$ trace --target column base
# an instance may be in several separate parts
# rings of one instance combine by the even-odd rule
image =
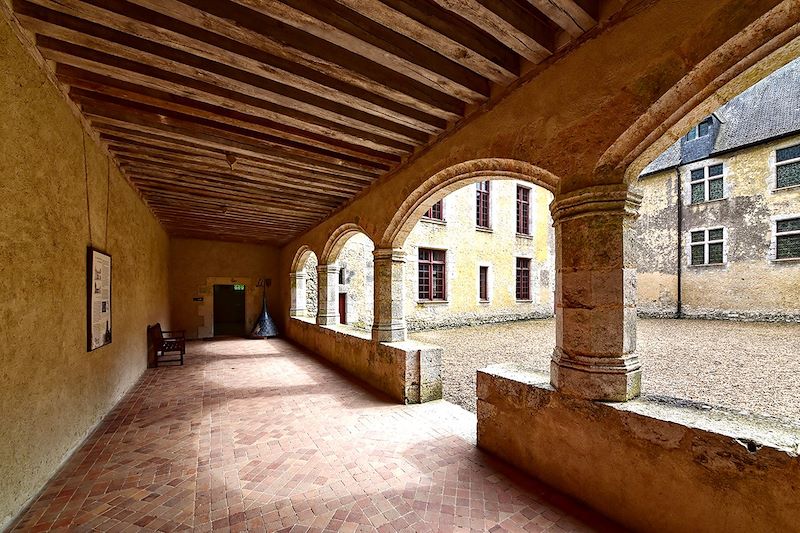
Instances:
[[[394,324],[384,325],[374,324],[372,328],[372,340],[379,342],[398,342],[405,341],[407,337],[405,324]]]
[[[339,324],[340,320],[338,315],[325,315],[317,314],[317,325],[335,325]]]
[[[564,394],[589,400],[606,401],[626,401],[641,395],[641,365],[637,355],[631,355],[624,357],[602,357],[566,356],[559,348],[555,348],[551,365],[550,380],[553,387]]]

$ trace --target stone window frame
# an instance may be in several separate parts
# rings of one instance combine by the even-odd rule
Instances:
[[[445,205],[445,199],[443,198],[433,204],[429,210],[423,215],[421,220],[431,223],[442,224],[446,224]],[[441,204],[441,217],[436,217],[432,216],[433,210],[437,204]]]
[[[703,205],[715,202],[724,201],[728,199],[730,195],[729,185],[730,181],[729,170],[729,166],[726,160],[718,158],[710,158],[689,164],[685,168],[685,181],[686,185],[685,190],[684,205],[691,206]],[[722,179],[722,198],[709,199],[710,187],[709,182],[718,179]],[[692,185],[696,183],[703,183],[704,187],[704,200],[699,202],[692,202]],[[709,176],[709,168],[722,165],[722,174]],[[692,175],[693,171],[699,170],[703,168],[704,174],[702,180],[693,180]]]
[[[794,213],[796,214],[776,215],[770,217],[771,233],[769,256],[770,261],[779,263],[786,262],[800,262],[800,257],[781,258],[777,258],[777,241],[779,236],[784,235],[793,235],[800,234],[800,231],[782,232],[779,234],[777,230],[777,222],[782,221],[796,219],[800,219],[800,213]]]
[[[483,180],[475,183],[475,189],[476,195],[474,205],[475,205],[474,218],[476,230],[491,232],[492,228],[493,213],[492,212],[492,180]],[[482,204],[481,198],[485,198],[487,220],[485,225],[479,223],[479,211]],[[482,191],[481,186],[485,183],[486,185],[486,189]]]
[[[729,232],[726,226],[709,226],[707,227],[697,227],[687,230],[685,239],[686,245],[686,266],[692,268],[717,267],[725,267],[728,263]],[[709,244],[713,244],[722,242],[722,263],[708,263],[709,248]],[[692,248],[701,244],[704,245],[704,263],[700,264],[692,264]],[[718,230],[723,230],[723,238],[721,240],[708,240],[709,231]],[[692,242],[692,234],[703,230],[704,234],[703,241]]]
[[[687,133],[684,137],[686,141],[691,141],[705,137],[711,134],[711,130],[713,125],[713,116],[708,116],[692,127]],[[708,123],[708,127],[705,134],[700,134],[701,125],[707,123]],[[694,133],[694,136],[691,135]]]
[[[514,190],[515,195],[516,215],[516,235],[522,237],[532,237],[532,210],[533,191],[532,187],[515,182],[516,186]],[[525,218],[525,224],[527,231],[525,232],[520,231],[520,223],[521,219],[520,214],[520,208],[522,203],[519,196],[521,190],[526,190],[528,196],[525,205],[527,205],[527,215]]]
[[[418,246],[416,254],[416,278],[415,286],[416,302],[419,304],[444,304],[448,303],[448,290],[449,286],[448,279],[450,255],[448,249],[430,246]],[[420,266],[421,262],[419,258],[420,252],[424,250],[435,252],[441,252],[444,254],[443,269],[443,293],[442,298],[434,298],[432,297],[428,299],[420,297]],[[433,296],[433,290],[431,290],[431,296]],[[431,284],[433,278],[431,274]]]
[[[490,304],[493,300],[494,277],[493,266],[490,262],[478,262],[477,266],[476,285],[477,302],[482,305]],[[487,286],[487,297],[485,300],[480,298],[480,279],[481,275],[480,273],[482,268],[487,268],[487,280],[486,278]]]
[[[800,137],[795,137],[777,144],[772,147],[769,156],[769,164],[770,170],[769,185],[771,194],[778,193],[789,190],[797,190],[800,186],[800,185],[795,185],[784,187],[778,187],[777,182],[777,167],[782,165],[800,162],[800,158],[782,162],[780,163],[777,162],[777,151],[783,149],[800,145]]]
[[[514,258],[514,293],[516,302],[521,303],[529,303],[533,302],[533,258],[526,255],[516,255]],[[518,262],[520,259],[528,261],[528,285],[527,290],[528,294],[528,298],[520,298],[518,290],[519,276],[519,266]]]

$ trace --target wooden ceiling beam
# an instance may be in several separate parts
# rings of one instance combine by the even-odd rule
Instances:
[[[428,0],[383,0],[379,1],[367,0],[335,0],[339,3],[393,30],[402,34],[455,61],[494,82],[502,84],[510,83],[519,75],[520,63],[518,55],[491,36],[460,17]]]
[[[381,25],[370,18],[331,0],[284,0],[280,2],[264,2],[260,0],[232,0],[239,4],[341,47],[429,86],[453,95],[461,100],[474,103],[485,101],[489,94],[489,81],[478,74],[407,37]]]
[[[549,24],[536,18],[531,12],[524,9],[516,3],[503,0],[435,0],[437,4],[468,20],[477,26],[489,32],[504,44],[525,58],[537,64],[553,53],[555,46],[555,33]]]
[[[221,35],[122,0],[105,0],[97,6],[82,0],[30,0],[35,4],[63,13],[71,15],[157,43],[168,43],[171,47],[212,60],[237,67],[321,96],[335,100],[345,94],[354,106],[381,117],[390,117],[399,122],[411,126],[419,122],[434,126],[442,120],[413,106],[403,104],[374,92],[349,84],[311,68],[292,62],[249,45],[245,42],[228,38]]]
[[[211,164],[208,160],[198,160],[197,156],[189,156],[167,152],[117,146],[112,144],[108,148],[119,160],[120,165],[129,164],[136,162],[147,163],[166,169],[171,167],[175,172],[186,171],[193,171],[214,172],[220,177],[242,180],[255,184],[267,185],[273,187],[282,187],[291,191],[312,191],[316,194],[327,195],[347,199],[360,191],[361,187],[350,185],[332,183],[322,180],[296,178],[289,176],[281,175],[253,167],[243,166],[237,161],[234,171],[229,169],[227,161],[219,161]]]
[[[149,71],[156,80],[174,80],[190,87],[200,85],[204,90],[209,85],[220,87],[285,108],[294,109],[359,129],[381,133],[392,133],[408,137],[419,136],[419,130],[350,106],[346,99],[332,100],[276,82],[249,72],[160,45],[66,15],[38,8],[46,13],[38,13],[47,20],[20,15],[24,27],[37,34],[37,44],[47,58],[78,66],[61,55],[72,56],[95,63],[89,69],[102,74],[111,74],[118,68],[136,71]],[[187,84],[187,78],[194,81]]]
[[[321,128],[317,132],[310,123],[300,127],[238,111],[225,107],[200,102],[167,92],[149,88],[86,71],[73,74],[68,74],[73,67],[63,66],[55,72],[59,80],[75,89],[80,89],[157,107],[168,108],[187,114],[223,122],[243,128],[250,128],[270,134],[283,136],[299,142],[312,143],[318,146],[326,146],[356,155],[365,152],[379,154],[389,153],[396,156],[405,155],[413,151],[413,146],[386,137],[374,136],[365,132],[358,138],[337,132],[334,136],[330,130]],[[400,157],[388,161],[398,162]]]
[[[333,44],[252,10],[224,0],[130,0],[135,4],[155,10],[175,18],[257,48],[348,83],[448,120],[456,119],[463,115],[464,103],[456,98],[397,72],[360,56],[342,47]]]
[[[565,31],[573,38],[578,37],[590,29],[598,23],[592,15],[574,0],[527,0],[529,3]]]
[[[245,115],[238,115],[221,108],[217,110],[219,114],[208,110],[194,109],[164,102],[160,105],[156,102],[143,103],[138,100],[74,87],[69,90],[70,97],[77,103],[93,106],[107,103],[124,107],[133,112],[149,113],[163,117],[170,117],[188,124],[193,124],[261,140],[288,150],[311,154],[312,156],[323,155],[334,158],[338,153],[341,158],[351,157],[355,161],[379,165],[390,168],[400,162],[399,155],[361,147],[348,143],[336,142],[322,136],[309,137],[308,133],[287,129],[281,125],[250,118]]]

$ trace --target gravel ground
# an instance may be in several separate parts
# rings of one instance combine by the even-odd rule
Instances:
[[[638,352],[643,365],[643,393],[648,394],[683,398],[737,410],[763,414],[800,421],[800,324],[748,323],[724,321],[652,319],[640,319],[638,323]],[[443,380],[445,399],[475,412],[475,370],[492,364],[523,362],[532,368],[547,371],[555,337],[554,320],[538,320],[419,332],[413,333],[411,338],[444,347]]]

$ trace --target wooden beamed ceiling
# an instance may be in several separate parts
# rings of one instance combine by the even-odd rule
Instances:
[[[459,121],[478,105],[487,101],[495,88],[509,85],[529,66],[544,60],[597,24],[597,0],[13,0],[14,13],[23,28],[35,35],[36,46],[117,163],[171,235],[281,244],[314,225]]]

